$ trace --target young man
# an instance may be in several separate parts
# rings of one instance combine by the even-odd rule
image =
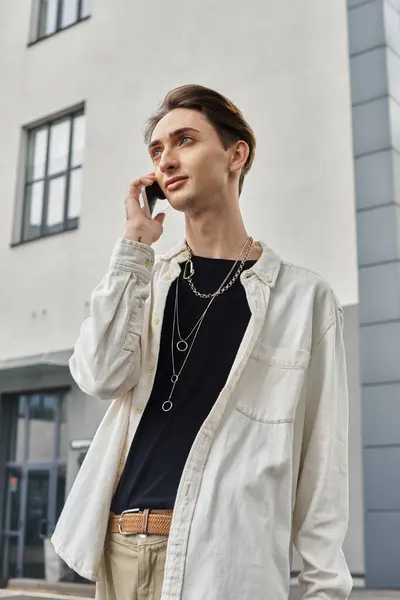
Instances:
[[[126,203],[126,230],[114,249],[108,273],[92,295],[91,316],[84,322],[70,364],[72,375],[84,392],[102,399],[115,398],[99,428],[69,496],[52,541],[61,557],[82,576],[97,581],[97,598],[157,600],[284,600],[288,599],[292,542],[301,554],[304,566],[300,578],[307,600],[349,598],[351,580],[342,551],[348,516],[347,465],[348,406],[341,308],[327,283],[310,271],[284,263],[264,242],[254,242],[245,229],[238,204],[241,188],[254,158],[255,136],[238,109],[217,92],[191,84],[171,91],[147,126],[147,139],[154,172],[133,182]],[[185,214],[185,239],[165,255],[155,259],[152,244],[162,236],[164,215],[149,219],[139,205],[140,189],[157,181],[173,207]]]

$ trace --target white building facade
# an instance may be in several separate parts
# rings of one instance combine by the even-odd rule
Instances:
[[[247,229],[256,238],[261,238],[287,260],[315,270],[329,280],[344,307],[351,414],[350,447],[350,522],[345,551],[352,575],[383,586],[400,586],[399,574],[390,566],[400,555],[382,539],[380,552],[391,553],[388,566],[376,573],[371,531],[364,512],[365,490],[374,495],[373,474],[366,470],[363,484],[363,464],[369,449],[362,417],[362,403],[372,370],[358,343],[370,344],[360,326],[359,276],[361,248],[357,243],[359,197],[369,194],[368,207],[379,203],[368,166],[358,168],[357,128],[364,131],[357,101],[364,106],[369,98],[362,72],[356,71],[348,50],[360,34],[358,19],[375,27],[375,15],[365,14],[373,5],[379,18],[387,9],[384,1],[326,3],[316,0],[294,3],[259,0],[246,9],[236,0],[199,4],[153,2],[151,9],[137,3],[78,0],[17,0],[0,4],[0,192],[0,272],[2,284],[0,323],[0,577],[44,577],[43,538],[50,535],[85,451],[108,405],[83,394],[72,381],[67,364],[82,321],[87,317],[90,294],[105,272],[114,242],[124,231],[124,198],[129,182],[151,169],[142,136],[143,124],[170,88],[187,83],[199,83],[220,90],[239,106],[256,133],[258,146],[254,166],[245,183],[241,201]],[[168,210],[164,234],[155,251],[164,251],[182,235],[182,217]],[[392,304],[400,312],[400,229],[394,235],[390,288],[398,297]],[[390,444],[399,450],[400,436],[393,424],[386,443],[384,422],[376,446]],[[396,489],[378,510],[399,516],[400,502]],[[397,380],[390,371],[385,380],[375,371],[373,383],[400,385],[400,368],[397,364]],[[400,402],[384,396],[387,410],[399,410]],[[370,135],[367,153],[379,149],[379,140]],[[362,281],[365,302],[375,293]],[[397,218],[399,205],[392,196],[390,205]],[[391,341],[393,349],[400,347],[400,333]],[[392,519],[389,526],[399,533],[400,522]],[[388,168],[382,173],[388,190],[390,174]],[[370,185],[363,191],[365,173],[371,177]],[[400,313],[391,315],[398,329]],[[378,18],[385,39],[385,20]],[[362,100],[353,99],[363,88]],[[359,140],[362,155],[365,140]]]

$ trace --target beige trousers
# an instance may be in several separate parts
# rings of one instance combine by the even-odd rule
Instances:
[[[104,551],[104,558],[101,581],[96,584],[96,600],[160,600],[162,588],[168,537],[160,535],[151,535],[144,537],[137,535],[124,536],[118,533],[107,534]]]

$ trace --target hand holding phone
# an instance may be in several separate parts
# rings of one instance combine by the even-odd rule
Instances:
[[[154,243],[162,236],[165,213],[159,213],[153,220],[151,217],[150,205],[147,213],[147,206],[141,207],[140,202],[140,197],[143,187],[149,188],[157,181],[154,173],[134,180],[129,188],[127,197],[125,201],[126,225],[124,238],[150,245]]]

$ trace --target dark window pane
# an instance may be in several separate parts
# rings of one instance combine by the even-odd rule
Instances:
[[[44,548],[43,535],[47,533],[46,529],[48,513],[49,481],[49,471],[31,471],[28,475],[28,485],[26,517],[26,531],[24,549],[24,577],[43,579],[45,575],[44,570]]]
[[[47,127],[30,132],[29,137],[29,143],[28,141],[29,149],[28,153],[27,176],[28,181],[36,179],[42,179],[45,175],[45,168],[48,132]]]
[[[29,418],[34,419],[51,421],[55,421],[56,408],[59,400],[57,395],[47,394],[34,394],[28,397],[29,403]]]
[[[43,180],[35,183],[31,184],[26,187],[25,202],[24,208],[23,239],[32,239],[38,237],[41,231],[42,215],[43,204],[44,184]]]
[[[41,0],[40,5],[39,15],[39,19],[38,38],[43,37],[47,35],[50,35],[56,31],[57,24],[57,20],[58,0]]]
[[[50,137],[49,162],[48,174],[50,175],[67,170],[68,158],[70,134],[70,119],[66,119],[51,126]]]
[[[65,194],[66,180],[66,176],[62,176],[50,180],[48,190],[48,200],[46,220],[46,231],[58,231],[63,228],[64,218]]]
[[[78,20],[78,4],[79,4],[78,0],[64,0],[62,4],[61,23],[61,27],[66,27],[74,23]]]
[[[82,18],[84,18],[90,16],[91,12],[91,1],[89,0],[82,0],[81,17]]]
[[[69,199],[68,210],[68,219],[73,219],[77,218],[80,214],[81,210],[81,195],[82,173],[82,169],[80,168],[72,171],[70,175]]]
[[[85,118],[83,114],[79,116],[74,118],[73,127],[72,149],[71,166],[73,167],[77,166],[81,166],[83,162],[83,152],[85,140]]]
[[[51,395],[42,395],[36,394],[29,397],[29,445],[28,456],[29,460],[34,462],[49,461],[55,459],[55,435],[56,431],[55,422],[58,397]]]
[[[58,520],[63,508],[65,502],[66,492],[66,481],[65,468],[63,469],[59,469],[57,481],[57,487],[56,510],[56,519]]]

